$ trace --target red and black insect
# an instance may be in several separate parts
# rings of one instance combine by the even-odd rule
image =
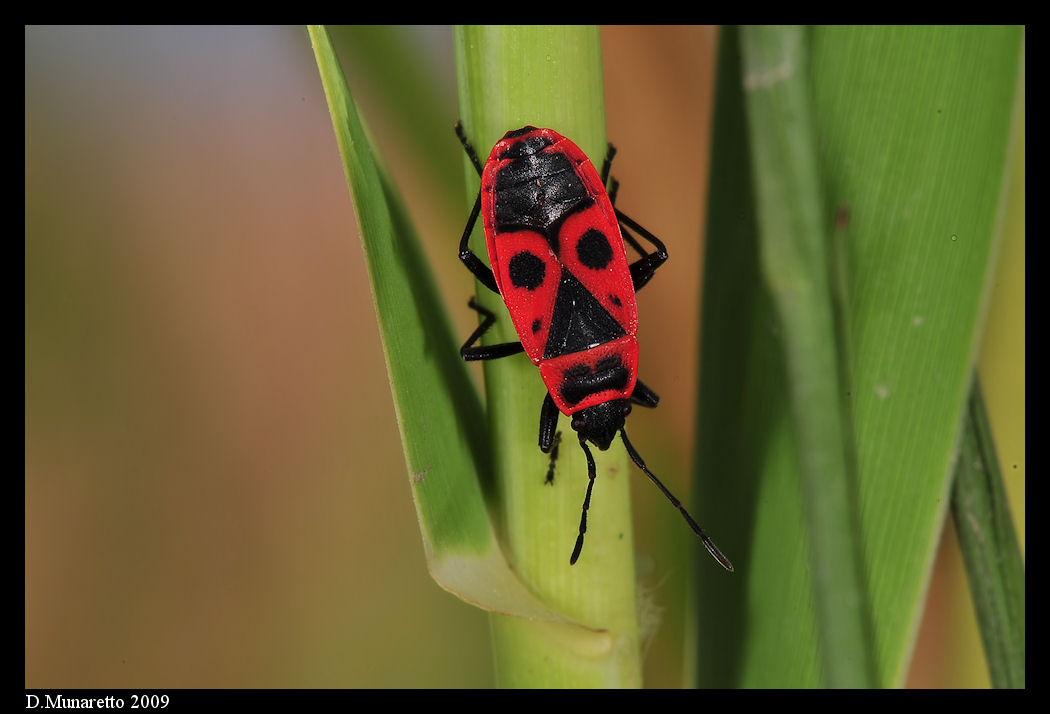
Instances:
[[[484,166],[457,123],[456,132],[481,178],[481,187],[460,242],[460,259],[485,286],[503,296],[520,342],[474,346],[497,319],[493,313],[472,300],[468,304],[484,318],[460,349],[464,360],[489,360],[525,352],[538,367],[548,391],[541,408],[539,446],[544,453],[556,452],[558,412],[569,416],[587,460],[589,477],[578,537],[569,563],[575,563],[581,553],[596,466],[587,442],[607,451],[618,432],[631,458],[675,506],[717,561],[730,571],[734,568],[679,502],[648,468],[627,437],[624,426],[632,402],[649,408],[657,406],[660,397],[637,378],[638,359],[636,294],[668,258],[664,243],[614,207],[616,183],[611,195],[606,190],[614,149],[610,144],[600,175],[584,153],[571,141],[552,130],[528,126],[509,132],[494,146]],[[480,214],[484,228],[491,269],[470,250],[468,241]],[[634,230],[656,249],[650,254],[629,232]],[[642,256],[629,265],[624,241]]]

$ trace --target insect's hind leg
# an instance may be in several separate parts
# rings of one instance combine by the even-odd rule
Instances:
[[[559,416],[560,412],[551,394],[548,392],[545,397],[541,410],[539,441],[540,449],[545,453],[550,453],[554,440]]]
[[[523,352],[524,348],[520,342],[508,343],[502,343],[493,345],[473,346],[494,323],[496,318],[494,313],[476,302],[473,296],[467,305],[483,316],[483,321],[474,332],[470,335],[461,348],[461,357],[467,361],[481,361],[501,358]]]
[[[659,403],[659,396],[651,389],[640,380],[636,380],[635,387],[631,395],[631,401],[641,406],[649,408],[655,408]]]
[[[558,450],[561,434],[557,430],[557,426],[560,412],[549,391],[545,397],[541,411],[539,438],[539,444],[541,451],[550,455],[550,461],[544,484],[552,484],[554,479],[555,466],[558,456]]]
[[[552,485],[554,481],[555,468],[558,457],[558,452],[561,439],[561,432],[556,432],[554,438],[551,450],[548,469],[544,483],[546,485]]]

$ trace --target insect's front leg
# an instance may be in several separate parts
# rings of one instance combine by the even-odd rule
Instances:
[[[474,275],[480,281],[488,288],[498,294],[499,290],[492,270],[477,257],[469,247],[469,240],[480,212],[481,200],[480,190],[460,241],[459,252],[459,258]]]
[[[455,131],[464,149],[480,177],[483,172],[482,166],[478,156],[475,150],[465,134],[465,131],[462,126],[462,122],[458,121],[455,126]]]
[[[471,211],[459,245],[459,258],[475,276],[480,281],[493,292],[499,292],[493,271],[478,258],[469,247],[469,240],[480,212],[481,202],[481,194],[479,189],[478,196]],[[482,166],[476,152],[465,135],[461,122],[457,122],[455,126],[456,133],[480,178],[483,173]]]

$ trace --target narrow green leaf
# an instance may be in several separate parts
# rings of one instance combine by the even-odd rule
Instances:
[[[554,485],[543,486],[549,459],[537,448],[539,413],[546,392],[538,372],[524,354],[485,363],[485,383],[494,442],[501,523],[514,569],[543,601],[568,617],[599,631],[601,635],[498,616],[493,621],[497,677],[503,687],[613,687],[641,685],[628,481],[632,477],[623,448],[618,443],[606,453],[594,453],[599,467],[589,514],[586,543],[579,562],[569,565],[587,485],[585,460],[567,423],[562,422],[563,437]],[[553,128],[576,142],[599,168],[606,152],[600,42],[597,28],[531,27],[456,27],[455,35],[461,114],[465,130],[483,162],[494,143],[508,131],[527,125]],[[500,317],[485,339],[493,344],[518,340],[500,297],[479,286],[479,300]],[[464,154],[469,210],[477,194],[480,180]],[[471,243],[479,257],[487,258],[482,232],[478,225]]]
[[[399,125],[401,136],[412,143],[411,152],[418,164],[428,168],[434,191],[443,191],[448,201],[458,200],[459,186],[453,182],[448,170],[458,156],[458,143],[450,140],[447,122],[436,121],[435,117],[455,115],[455,99],[450,87],[438,81],[445,78],[444,67],[435,67],[431,53],[421,44],[438,32],[433,28],[426,30],[406,26],[350,25],[327,28],[336,50],[348,59],[345,67],[351,83],[360,79],[387,110],[384,114]],[[443,34],[448,38],[452,31],[446,28]]]
[[[989,425],[979,382],[975,375],[969,401],[952,493],[952,509],[956,528],[967,571],[992,682],[996,688],[1025,688],[1025,571]]]
[[[811,418],[830,425],[839,409],[846,470],[855,469],[860,577],[876,685],[896,686],[903,680],[943,519],[995,241],[1023,33],[1020,28],[835,28],[816,28],[801,33],[807,59],[792,70],[806,73],[823,213],[816,218],[828,272],[825,289],[843,303],[834,320],[840,364],[829,363],[823,353],[788,346],[807,336],[792,334],[772,296],[790,276],[791,263],[762,259],[758,231],[768,229],[756,208],[761,186],[753,169],[761,153],[740,128],[747,123],[737,31],[724,31],[720,49],[705,265],[696,493],[706,503],[728,504],[724,512],[715,511],[710,527],[736,564],[738,578],[722,581],[699,569],[698,679],[707,686],[804,687],[830,684],[827,643],[819,634],[828,618],[811,552],[808,514],[814,506],[798,468],[816,458],[807,439],[799,439],[799,360],[811,360],[830,385],[840,380],[838,404],[824,396],[804,408],[826,412]],[[850,539],[849,525],[842,530],[825,537]],[[802,318],[827,323],[827,313]]]
[[[432,276],[407,215],[376,156],[348,88],[327,34],[321,26],[309,28],[360,228],[410,480],[430,571],[438,584],[481,608],[562,622],[566,619],[538,601],[510,569],[496,540],[481,485],[490,472],[490,452],[481,404],[462,359]]]

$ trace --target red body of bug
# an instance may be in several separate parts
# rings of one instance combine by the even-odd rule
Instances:
[[[612,196],[605,190],[613,152],[611,145],[601,175],[576,144],[553,130],[529,126],[507,133],[493,148],[483,168],[458,125],[459,137],[481,177],[481,188],[460,243],[460,258],[483,284],[502,295],[521,342],[473,346],[496,319],[494,314],[471,301],[470,305],[486,318],[460,349],[465,360],[497,359],[524,351],[537,366],[548,391],[541,411],[539,445],[546,454],[553,450],[559,411],[570,417],[588,461],[588,484],[578,538],[570,560],[574,564],[582,549],[588,507],[596,471],[587,440],[606,451],[618,432],[630,456],[681,513],[711,553],[727,570],[733,567],[664,485],[651,473],[626,436],[624,424],[632,403],[655,408],[660,398],[637,379],[638,359],[636,293],[668,257],[663,243],[614,207],[615,189]],[[479,216],[483,222],[491,270],[469,250],[468,239]],[[629,226],[657,249],[647,253],[628,231]],[[635,263],[628,263],[625,240],[642,256]]]
[[[635,293],[618,222],[603,181],[588,158],[573,142],[551,130],[527,128],[510,134],[495,145],[484,167],[481,182],[481,212],[489,256],[497,285],[509,311],[525,352],[536,365],[558,409],[567,416],[612,399],[629,399],[636,383],[638,352],[636,337],[638,322]],[[595,375],[604,372],[597,366],[614,363],[621,369],[599,389],[580,388],[567,374]]]

